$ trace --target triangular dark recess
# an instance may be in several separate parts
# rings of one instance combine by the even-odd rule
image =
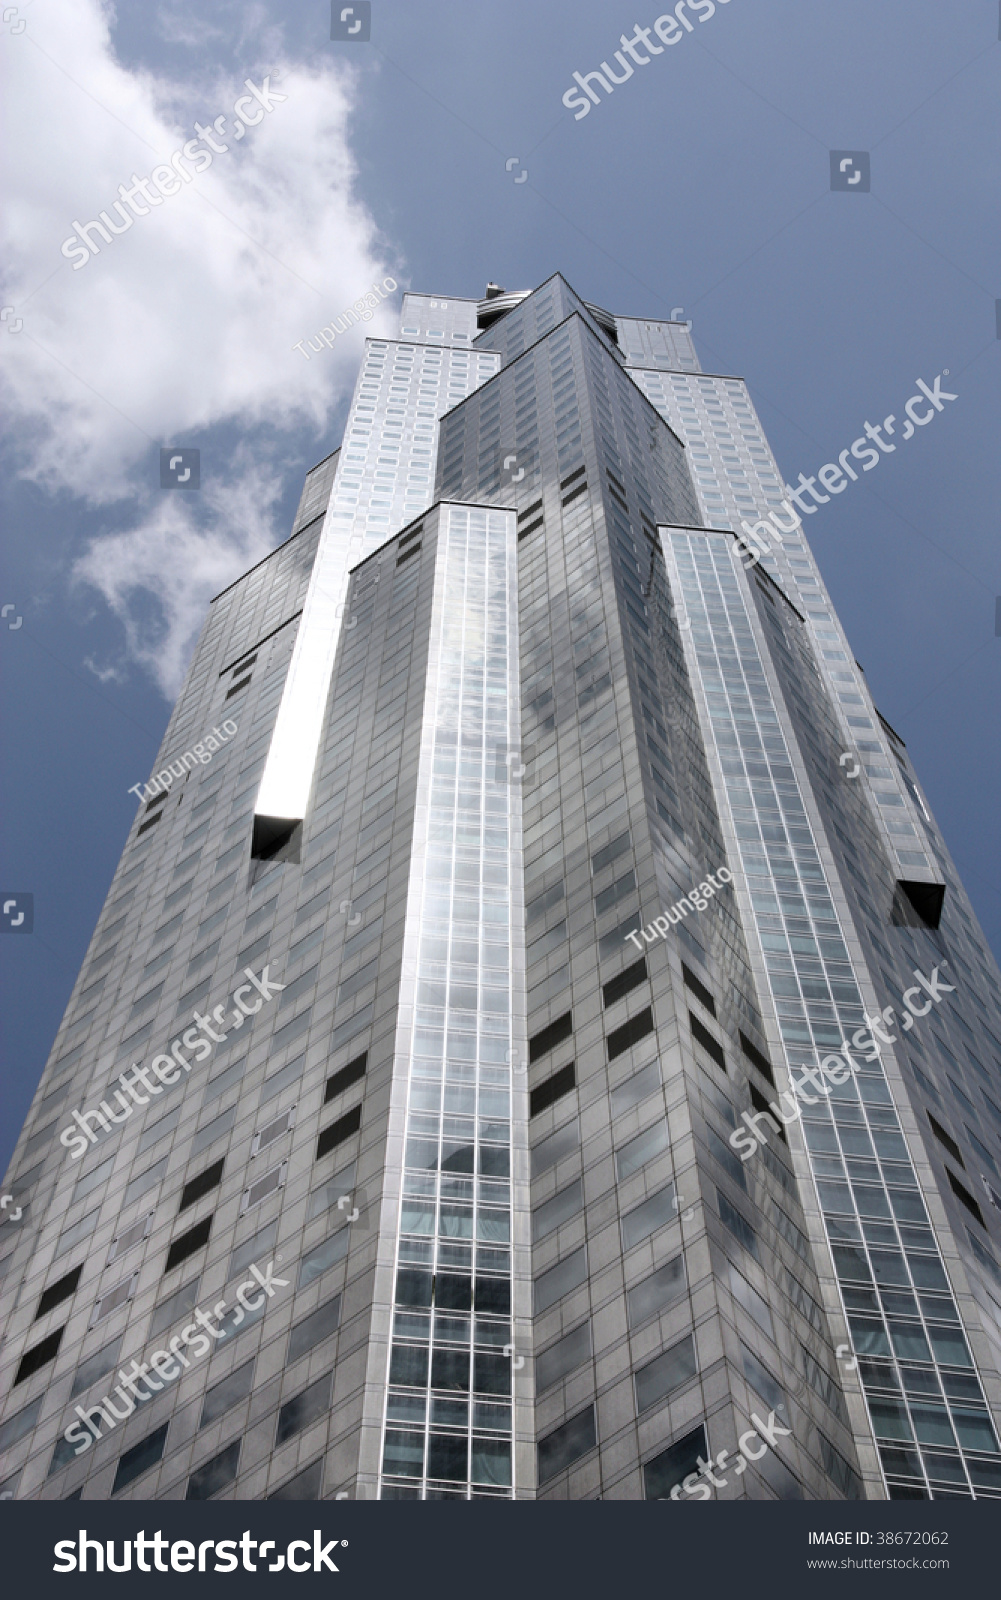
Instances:
[[[891,922],[897,926],[911,926],[933,929],[939,928],[945,892],[944,885],[919,881],[897,880],[891,915]]]
[[[268,817],[259,815],[254,818],[251,859],[259,861],[281,860],[299,863],[302,833],[302,821]]]

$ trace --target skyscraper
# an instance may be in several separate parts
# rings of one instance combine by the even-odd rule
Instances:
[[[482,302],[405,295],[398,340],[369,340],[341,447],[308,474],[291,538],[214,600],[156,765],[165,778],[140,808],[10,1169],[1,1244],[0,1493],[12,1498],[998,1498],[1001,1346],[1001,989],[994,965],[900,739],[872,704],[741,379],[702,372],[684,324],[621,318],[581,300],[558,274],[532,293],[489,288]]]

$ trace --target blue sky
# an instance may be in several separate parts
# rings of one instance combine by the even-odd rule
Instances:
[[[624,314],[662,316],[684,307],[705,369],[745,375],[786,478],[813,473],[937,374],[957,398],[922,432],[808,521],[806,530],[879,707],[906,742],[995,954],[1001,954],[1001,831],[998,827],[1001,548],[998,538],[998,8],[995,2],[730,0],[655,57],[578,122],[561,96],[658,12],[609,0],[458,4],[439,0],[373,0],[370,42],[331,43],[329,5],[163,5],[30,0],[0,37],[10,112],[3,380],[13,420],[5,446],[3,602],[17,605],[0,626],[4,775],[1,886],[35,894],[34,933],[3,936],[2,1162],[14,1145],[135,811],[129,787],[147,777],[209,597],[287,535],[305,470],[337,443],[362,342],[355,333],[307,365],[293,348],[387,273],[413,289],[479,297],[487,280],[528,288],[559,269],[585,297]],[[276,69],[283,100],[186,191],[76,271],[59,250],[70,231],[205,126]],[[159,447],[169,443],[201,449],[202,489],[190,495],[158,489]],[[829,150],[870,151],[871,193],[831,193]]]

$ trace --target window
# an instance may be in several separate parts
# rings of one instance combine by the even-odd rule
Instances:
[[[704,1423],[700,1425],[663,1451],[644,1466],[644,1487],[646,1500],[659,1500],[669,1498],[672,1489],[692,1473],[700,1471],[699,1458],[708,1459],[708,1442]]]
[[[861,1480],[845,1459],[818,1428],[817,1434],[824,1471],[846,1500],[859,1500],[863,1498],[863,1488]]]
[[[766,1402],[769,1408],[782,1418],[783,1422],[788,1421],[788,1410],[785,1393],[777,1382],[749,1348],[741,1341],[742,1364],[747,1382]]]
[[[591,1358],[592,1350],[590,1322],[585,1322],[544,1351],[536,1358],[536,1385],[539,1392],[550,1387]]]
[[[339,1294],[326,1302],[292,1327],[286,1364],[291,1365],[335,1332],[339,1323],[340,1298]]]
[[[745,1055],[774,1088],[775,1082],[770,1062],[764,1055],[743,1032],[739,1029],[739,1038],[742,1051]]]
[[[616,1154],[616,1168],[618,1179],[623,1181],[651,1160],[669,1148],[669,1138],[667,1122],[661,1121],[646,1130],[623,1146]]]
[[[299,1394],[286,1402],[279,1410],[275,1443],[276,1448],[292,1437],[299,1433],[329,1410],[331,1400],[333,1376],[332,1370],[318,1379]]]
[[[319,1160],[359,1130],[361,1119],[361,1108],[360,1104],[321,1131],[317,1142],[316,1159]]]
[[[304,1256],[301,1260],[298,1283],[299,1289],[318,1278],[332,1266],[344,1259],[348,1249],[350,1234],[350,1227],[345,1225],[338,1228],[335,1232]]]
[[[628,830],[594,854],[591,861],[592,873],[596,875],[620,856],[628,851],[631,846],[631,839]],[[542,506],[540,500],[537,505]]]
[[[717,1064],[725,1074],[727,1070],[725,1054],[722,1047],[706,1027],[689,1011],[689,1017],[690,1027],[693,1038]]]
[[[611,1114],[616,1117],[639,1103],[661,1086],[661,1079],[659,1062],[654,1061],[610,1092]]]
[[[630,1328],[636,1328],[675,1304],[687,1293],[687,1280],[684,1256],[679,1254],[651,1275],[644,1279],[627,1292],[627,1315]]]
[[[677,1214],[677,1208],[674,1183],[670,1183],[624,1216],[621,1222],[623,1248],[627,1251],[673,1220]]]
[[[234,1249],[230,1257],[226,1282],[230,1282],[233,1278],[245,1270],[250,1263],[258,1261],[271,1254],[277,1237],[278,1223],[276,1218]]]
[[[637,1371],[634,1376],[637,1409],[638,1415],[650,1409],[688,1381],[698,1371],[698,1367],[693,1336],[689,1335]]]
[[[288,1161],[284,1161],[247,1188],[243,1193],[240,1210],[242,1214],[266,1198],[284,1185]]]
[[[801,1344],[800,1352],[803,1369],[810,1385],[828,1407],[847,1426],[848,1420],[844,1401],[838,1384],[820,1365],[808,1349]]]
[[[198,1251],[208,1242],[213,1218],[209,1216],[171,1242],[164,1268],[165,1274]]]
[[[221,1180],[224,1164],[224,1158],[222,1158],[184,1185],[178,1210],[181,1212],[218,1186]]]
[[[595,1410],[592,1404],[539,1441],[538,1448],[538,1476],[540,1485],[549,1481],[597,1446]]]
[[[119,1461],[112,1489],[113,1496],[162,1460],[166,1441],[169,1423],[164,1424],[123,1454]]]
[[[973,1196],[953,1173],[946,1167],[946,1174],[954,1194],[979,1223],[982,1227],[986,1228],[981,1210]]]
[[[45,1289],[40,1297],[34,1318],[37,1320],[53,1308],[72,1296],[76,1289],[82,1272],[82,1263]]]
[[[926,1110],[929,1123],[935,1136],[961,1168],[966,1169],[958,1144],[932,1114]]]
[[[74,1399],[102,1377],[114,1369],[118,1362],[124,1333],[101,1347],[80,1364],[75,1373],[69,1399]]]
[[[576,1086],[575,1064],[571,1062],[559,1070],[530,1092],[530,1116],[535,1116],[572,1091]]]
[[[534,1280],[534,1308],[536,1316],[584,1282],[587,1276],[586,1249],[582,1246]]]
[[[684,983],[712,1016],[716,1018],[716,1008],[714,999],[711,993],[701,982],[687,965],[682,961],[682,973]]]
[[[363,1052],[327,1080],[324,1097],[324,1105],[364,1076],[367,1063],[367,1052]]]
[[[267,1496],[268,1500],[318,1501],[321,1494],[323,1467],[323,1461],[322,1457],[298,1473],[291,1479]]]
[[[9,1418],[0,1427],[0,1452],[5,1451],[34,1429],[45,1395],[41,1395],[26,1407]]]
[[[266,1149],[294,1127],[295,1123],[296,1104],[294,1104],[279,1116],[267,1124],[255,1134],[251,1147],[251,1157]]]
[[[531,1155],[531,1168],[533,1178],[538,1176],[578,1149],[580,1141],[578,1122],[574,1120],[560,1128],[532,1148]]]
[[[645,956],[627,967],[613,979],[603,985],[602,991],[603,1003],[606,1008],[612,1005],[645,982],[649,976]]]
[[[166,1171],[168,1158],[164,1157],[133,1180],[126,1187],[124,1199],[124,1204],[126,1208],[132,1204],[140,1196],[159,1184]],[[110,1158],[107,1164],[109,1171],[114,1158]]]
[[[118,1259],[140,1242],[148,1237],[152,1224],[154,1213],[152,1211],[125,1230],[113,1240],[108,1257],[108,1264]]]
[[[722,1222],[747,1251],[757,1259],[758,1253],[757,1237],[752,1227],[721,1191],[717,1190],[718,1211]]]
[[[132,1298],[140,1274],[136,1272],[122,1280],[96,1301],[89,1325],[93,1327]]]
[[[753,1082],[749,1080],[747,1085],[751,1102],[756,1112],[764,1113],[770,1117],[773,1123],[779,1121],[770,1109],[770,1103]],[[777,1129],[777,1135],[784,1143],[788,1143],[784,1127],[780,1123]]]
[[[189,1477],[185,1500],[204,1500],[210,1498],[234,1481],[237,1475],[241,1442],[237,1440],[212,1458]]]
[[[563,1223],[583,1210],[583,1197],[582,1180],[578,1179],[560,1191],[548,1201],[536,1208],[532,1214],[532,1232],[533,1242],[537,1242],[546,1237]]]
[[[225,1111],[217,1116],[196,1132],[191,1145],[191,1157],[199,1154],[231,1129],[235,1121],[237,1107],[233,1105]]]
[[[654,1032],[652,1008],[648,1007],[607,1036],[608,1061],[611,1061],[641,1040]]]
[[[561,1042],[572,1035],[573,1028],[571,1012],[566,1012],[529,1039],[529,1059],[532,1064],[543,1055],[554,1049]]]
[[[19,1364],[14,1381],[14,1386],[26,1380],[55,1358],[58,1352],[64,1328],[61,1328],[24,1353]]]

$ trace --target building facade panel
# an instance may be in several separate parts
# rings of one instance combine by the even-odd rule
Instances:
[[[687,323],[618,317],[581,298],[558,273],[531,292],[489,286],[483,300],[406,294],[398,339],[368,340],[342,444],[308,473],[289,539],[214,600],[4,1184],[16,1207],[0,1238],[0,1494],[7,1498],[996,1498],[1001,1496],[1001,982],[903,743],[876,708],[808,547],[815,498],[784,483],[742,378],[702,372]]]

